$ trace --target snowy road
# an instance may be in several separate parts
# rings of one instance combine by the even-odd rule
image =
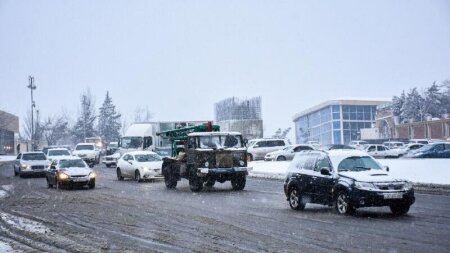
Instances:
[[[171,252],[397,252],[447,252],[450,247],[450,196],[419,194],[408,216],[398,217],[391,215],[388,208],[360,209],[355,216],[339,216],[330,208],[310,204],[303,213],[290,210],[282,192],[282,182],[250,179],[244,192],[232,192],[229,183],[217,184],[213,189],[199,193],[191,193],[184,179],[174,191],[166,190],[163,182],[136,183],[132,181],[116,181],[114,170],[101,167],[95,168],[98,175],[97,188],[93,190],[65,190],[47,189],[44,178],[28,178],[22,179],[13,176],[12,166],[8,163],[0,166],[0,190],[7,192],[0,200],[0,250],[4,244],[23,251],[69,252],[150,252],[154,251]]]

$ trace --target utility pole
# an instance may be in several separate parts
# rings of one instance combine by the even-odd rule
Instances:
[[[30,89],[31,93],[31,122],[31,142],[32,150],[34,150],[34,111],[35,103],[33,99],[33,89],[34,91],[36,89],[36,85],[34,85],[34,77],[30,76],[28,77],[29,83],[30,84],[26,87]]]
[[[86,140],[86,109],[87,111],[86,106],[86,96],[83,95],[83,104],[82,102],[83,106],[83,134],[84,138],[83,142],[87,141]]]

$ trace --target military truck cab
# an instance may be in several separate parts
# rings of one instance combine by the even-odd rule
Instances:
[[[179,179],[184,178],[189,180],[190,189],[195,192],[201,191],[204,186],[212,187],[216,182],[223,183],[230,180],[234,190],[244,190],[246,182],[246,177],[251,168],[247,166],[247,151],[241,134],[237,132],[194,132],[188,134],[184,141],[185,152],[180,152],[175,158],[164,158],[162,169],[167,188],[175,188]]]

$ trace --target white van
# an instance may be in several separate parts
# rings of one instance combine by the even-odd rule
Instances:
[[[285,139],[254,139],[249,141],[247,147],[248,159],[249,161],[258,160],[263,160],[266,154],[275,151],[282,149],[287,146],[290,145],[289,141]]]
[[[127,130],[124,136],[120,138],[120,142],[118,144],[121,156],[125,153],[131,151],[146,150],[153,151],[155,148],[154,144],[154,140],[153,127],[151,123],[133,123]]]

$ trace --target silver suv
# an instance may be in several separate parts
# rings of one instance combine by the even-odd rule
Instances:
[[[248,151],[247,157],[248,161],[258,160],[262,160],[265,158],[266,154],[275,151],[280,150],[290,145],[289,141],[285,139],[255,139],[249,141],[247,147],[247,153]]]
[[[50,164],[43,152],[25,152],[19,154],[16,159],[14,163],[14,174],[22,177],[25,175],[37,174],[44,175],[47,168],[48,168]]]

